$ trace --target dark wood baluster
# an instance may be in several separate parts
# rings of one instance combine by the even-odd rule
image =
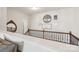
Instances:
[[[58,42],[60,38],[60,37],[59,33],[58,36]]]
[[[47,31],[46,34],[46,38],[49,39],[48,36],[49,36]]]
[[[72,43],[71,40],[72,39],[71,35],[71,31],[69,32],[70,36],[70,45]]]
[[[69,45],[70,43],[70,33],[69,35]]]
[[[43,31],[43,37],[42,35],[43,39],[45,39],[46,35],[44,34],[47,33]]]
[[[65,33],[64,35],[63,39],[64,37],[63,42],[65,42],[66,37]]]
[[[64,38],[63,37],[64,34],[62,34],[62,38],[61,42],[63,42]]]
[[[47,32],[46,33],[46,39],[50,40],[49,39],[49,34],[51,33]]]
[[[64,43],[66,39],[66,34],[64,34],[63,41]]]
[[[58,42],[58,33],[56,33],[57,37],[56,38]]]
[[[62,38],[60,36],[61,36],[59,33],[59,38],[58,41]]]
[[[61,36],[60,43],[62,39],[62,34],[60,34],[60,38]]]
[[[66,38],[66,34],[64,34],[64,38],[63,41],[65,44]]]
[[[51,33],[49,32],[47,32],[47,36],[49,37],[47,37],[50,41],[50,37]]]
[[[54,40],[54,33],[52,33],[52,40]]]
[[[55,39],[56,36],[56,33],[54,33],[54,40],[56,41],[56,37]]]
[[[65,42],[66,37],[64,33],[63,35],[63,41],[61,42]]]
[[[49,40],[51,39],[51,32],[48,33],[50,33]]]
[[[60,43],[61,37],[61,33],[60,35],[60,39],[58,40]]]
[[[60,42],[62,42],[62,35],[64,34],[61,34],[61,38]]]
[[[55,33],[53,33],[53,40],[55,40]]]
[[[56,39],[57,35],[55,32],[55,39],[57,42],[57,37]]]
[[[62,34],[62,42],[64,42],[65,44],[66,40],[66,34]]]
[[[64,41],[66,44],[67,40],[67,35],[65,33],[65,37]]]
[[[61,35],[60,33],[60,37],[59,42],[61,39]]]
[[[53,33],[53,40],[55,40],[55,33]]]
[[[66,37],[67,39],[66,35],[67,34],[64,35],[65,37],[63,41],[65,44],[66,40]]]
[[[52,40],[52,36],[53,36],[51,32],[49,33],[51,33],[50,40]]]
[[[43,40],[44,38],[44,29],[43,31]]]
[[[58,35],[58,41],[60,38],[58,33]]]
[[[58,41],[56,39],[56,33],[53,34],[55,34],[54,39],[54,40]]]
[[[66,43],[68,43],[68,35],[66,33]]]
[[[51,32],[51,36],[50,40],[52,40],[52,34]]]
[[[69,35],[67,34],[66,33],[67,37],[67,43],[69,43]]]
[[[58,42],[58,33],[56,33],[56,38]]]
[[[58,36],[57,40],[59,40],[59,33],[57,34]]]

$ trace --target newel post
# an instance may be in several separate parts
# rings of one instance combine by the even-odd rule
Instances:
[[[28,35],[30,35],[30,29],[28,29],[27,33],[28,31]]]
[[[71,38],[72,32],[71,31],[69,32],[70,38],[70,45],[71,43]]]

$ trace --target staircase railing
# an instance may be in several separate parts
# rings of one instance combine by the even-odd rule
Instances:
[[[28,31],[28,35],[36,37],[45,39],[50,40],[56,41],[69,44],[77,45],[78,47],[79,43],[77,42],[79,42],[79,38],[76,37],[76,36],[72,34],[72,32],[67,33],[65,32],[61,32],[49,31],[41,30],[37,30],[29,29]]]

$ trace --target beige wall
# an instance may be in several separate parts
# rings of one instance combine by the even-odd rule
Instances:
[[[48,24],[52,24],[52,29],[50,30],[55,31],[64,31],[69,32],[70,31],[73,20],[73,9],[71,8],[67,8],[69,9],[63,9],[49,12],[42,13],[33,15],[31,18],[30,22],[31,22],[30,28],[33,29],[40,29],[41,30],[42,29],[42,25],[41,24],[43,23],[42,19],[43,21],[43,16],[47,14],[51,15],[52,16],[52,20],[51,23]],[[58,15],[58,20],[54,20],[53,17],[54,15]]]
[[[73,16],[74,18],[72,26],[72,29],[71,29],[75,35],[79,37],[79,8],[74,8]]]
[[[7,17],[7,8],[5,7],[0,7],[0,31],[6,31],[6,27]]]

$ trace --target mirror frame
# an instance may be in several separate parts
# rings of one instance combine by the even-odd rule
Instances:
[[[6,25],[13,24],[15,26],[15,30],[8,30],[8,26],[7,29],[7,31],[14,32],[16,32],[17,28],[17,26],[14,21],[10,20],[9,23],[8,21]]]

